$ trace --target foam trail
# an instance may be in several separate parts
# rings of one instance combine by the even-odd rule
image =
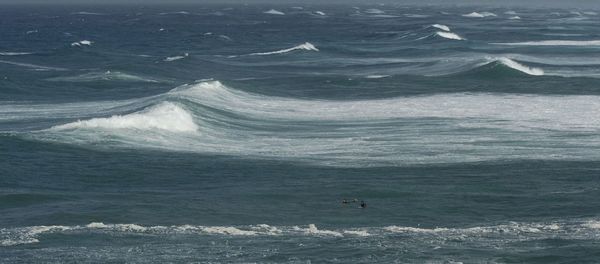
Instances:
[[[53,127],[50,129],[57,131],[63,130],[84,129],[106,129],[110,130],[115,129],[153,130],[158,129],[171,132],[196,132],[199,128],[194,122],[191,114],[179,106],[168,102],[164,102],[144,111],[121,116],[117,115],[107,118],[95,118],[88,120],[70,123]]]
[[[271,9],[269,10],[262,13],[268,14],[275,15],[285,15],[285,13],[274,9]]]
[[[276,51],[259,53],[252,53],[248,55],[266,55],[281,54],[286,53],[297,50],[317,51],[319,51],[319,49],[317,48],[312,44],[308,42],[304,42],[306,43],[302,44],[286,49]]]
[[[436,32],[436,36],[437,35],[444,38],[448,39],[457,40],[464,40],[463,38],[456,34],[451,32],[445,32],[440,31]]]
[[[500,45],[523,46],[600,46],[600,40],[586,40],[582,41],[574,40],[544,40],[542,41],[529,41],[525,42],[505,43],[494,43],[492,44]]]
[[[448,26],[440,24],[433,24],[432,27],[436,28],[446,31],[448,31],[449,33],[450,29]]]

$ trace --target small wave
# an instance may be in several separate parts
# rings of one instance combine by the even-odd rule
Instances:
[[[0,52],[0,56],[14,56],[29,55],[34,53],[28,52]]]
[[[491,43],[494,44],[499,45],[522,46],[600,46],[600,40],[545,40],[541,41],[529,41],[525,42],[503,43]]]
[[[319,51],[319,49],[309,42],[304,42],[306,43],[302,44],[286,49],[276,51],[259,53],[252,53],[248,55],[266,55],[281,54],[286,53],[297,50],[317,51]]]
[[[50,130],[58,131],[80,129],[105,129],[109,130],[120,129],[151,130],[158,129],[171,132],[195,132],[199,129],[195,123],[191,114],[178,105],[168,102],[163,102],[159,104],[143,111],[125,115],[117,115],[106,118],[95,118],[83,121],[79,120],[75,122],[53,127]]]
[[[321,16],[325,16],[326,14],[324,12],[320,11],[315,11],[314,13]]]
[[[369,75],[365,77],[368,79],[377,79],[390,77],[390,75]]]
[[[162,61],[169,62],[170,62],[183,59],[189,56],[189,53],[186,53],[182,56],[177,56],[167,57]]]
[[[511,10],[512,11],[508,11],[504,12],[504,14],[509,15],[517,15],[517,13],[516,12]]]
[[[544,75],[544,71],[542,69],[538,68],[530,67],[526,66],[508,58],[499,58],[497,61],[501,63],[506,66],[519,71],[525,73],[529,75],[538,76]]]
[[[437,35],[444,38],[448,39],[457,40],[464,40],[463,38],[456,34],[451,32],[445,32],[440,31],[436,32],[436,36]]]
[[[285,13],[274,9],[269,9],[271,10],[268,10],[262,13],[268,14],[275,15],[285,15]]]
[[[155,83],[159,82],[158,80],[147,78],[142,77],[121,72],[117,71],[107,71],[105,72],[98,72],[88,73],[76,76],[64,77],[57,77],[46,79],[49,81],[79,82],[109,81],[116,81],[139,82],[150,82]]]
[[[473,12],[471,13],[462,15],[463,17],[474,18],[494,17],[498,15],[495,14],[490,12],[480,12],[482,13],[477,12]]]
[[[510,20],[519,20],[522,18],[518,16],[513,16],[508,18]]]
[[[28,35],[31,34],[38,33],[38,30],[28,30],[30,31],[26,31],[27,36]]]
[[[86,40],[82,40],[80,41],[71,43],[71,46],[75,46],[80,47],[85,45],[86,46],[90,46],[94,43],[92,41]]]
[[[445,25],[439,24],[434,24],[430,26],[432,26],[432,27],[440,29],[445,31],[449,31],[447,32],[451,31],[449,27]]]

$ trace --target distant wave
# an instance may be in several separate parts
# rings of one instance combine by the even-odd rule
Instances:
[[[324,12],[320,11],[315,11],[314,13],[321,16],[325,16],[326,14]]]
[[[309,42],[304,42],[306,43],[295,46],[291,48],[275,51],[270,52],[254,53],[248,54],[251,55],[266,55],[281,54],[286,53],[297,50],[317,51],[319,51],[319,49]]]
[[[189,15],[190,13],[186,11],[176,11],[174,12],[167,12],[159,13],[159,15]]]
[[[396,225],[379,227],[372,226],[366,227],[323,229],[314,224],[301,225],[275,226],[265,224],[229,226],[211,226],[183,224],[179,225],[157,225],[151,226],[132,223],[124,224],[117,224],[94,222],[84,225],[59,225],[0,228],[0,246],[8,247],[20,245],[39,243],[46,235],[58,234],[62,236],[79,235],[125,236],[130,235],[149,234],[158,239],[165,239],[171,236],[192,235],[203,236],[248,237],[320,237],[325,239],[336,238],[369,239],[373,237],[378,240],[384,237],[402,235],[404,240],[413,241],[426,241],[429,245],[444,244],[448,241],[470,241],[477,244],[489,243],[495,241],[503,243],[515,243],[522,242],[524,236],[533,236],[541,240],[550,239],[583,240],[596,239],[600,233],[600,221],[596,219],[584,219],[564,220],[559,219],[549,222],[511,222],[492,225],[487,225],[464,227],[428,227],[400,226]]]
[[[503,43],[492,43],[495,44],[500,45],[523,46],[600,46],[600,40],[544,40],[540,41],[529,41],[525,42]]]
[[[76,76],[62,77],[55,77],[47,79],[49,81],[79,82],[109,81],[113,81],[114,80],[118,81],[139,82],[160,82],[154,79],[142,77],[121,72],[117,71],[106,71],[104,72],[96,72],[88,73]]]
[[[522,18],[518,16],[511,16],[513,17],[509,17],[508,19],[513,20],[519,20]]]
[[[0,52],[0,56],[12,56],[29,55],[34,53],[28,52]]]
[[[97,16],[106,15],[103,13],[91,12],[82,11],[78,12],[70,13],[73,15],[93,15]]]
[[[185,53],[185,54],[181,56],[182,55],[178,56],[167,57],[162,61],[169,62],[170,62],[183,59],[189,56],[189,53]]]
[[[92,41],[86,40],[82,40],[80,41],[71,43],[71,46],[75,46],[80,47],[85,45],[86,46],[90,46],[94,43]]]
[[[493,17],[497,16],[496,14],[489,12],[480,12],[482,13],[477,12],[473,12],[471,13],[462,15],[463,17],[476,18]]]
[[[379,9],[371,8],[372,9],[368,9],[364,11],[365,13],[372,14],[384,14],[385,12]]]
[[[269,9],[271,10],[268,10],[262,13],[268,14],[275,15],[285,15],[285,13],[274,9]]]
[[[8,61],[4,60],[0,60],[0,63],[18,66],[32,69],[38,71],[64,71],[68,69],[58,67],[54,67],[38,65],[34,64],[19,62]]]
[[[437,35],[444,38],[448,39],[457,40],[464,40],[463,38],[456,34],[451,32],[445,32],[440,31],[436,32],[436,36]]]

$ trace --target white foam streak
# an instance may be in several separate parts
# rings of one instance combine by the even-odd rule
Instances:
[[[3,56],[12,56],[29,55],[33,53],[30,52],[0,52],[0,55]]]
[[[448,26],[440,24],[433,24],[432,27],[440,29],[446,31],[450,31],[450,28]]]
[[[463,38],[456,34],[451,32],[445,32],[439,31],[435,33],[437,35],[444,38],[454,40],[464,40]]]
[[[84,45],[86,46],[90,46],[94,43],[92,41],[86,40],[82,40],[78,42],[75,42],[71,43],[71,46],[75,46],[80,47]]]
[[[248,54],[251,55],[266,55],[281,54],[286,53],[297,50],[317,51],[319,51],[319,49],[309,42],[305,42],[305,43],[295,46],[291,48],[275,51],[270,52],[254,53]]]
[[[468,14],[464,14],[461,16],[471,18],[480,18],[489,17],[493,16],[493,17],[497,16],[496,14],[489,12],[480,12],[482,13],[477,12],[473,12]]]
[[[163,60],[166,62],[170,62],[183,59],[189,56],[189,53],[186,53],[182,56],[176,56],[168,57]]]

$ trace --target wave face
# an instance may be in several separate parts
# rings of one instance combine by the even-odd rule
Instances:
[[[152,148],[180,151],[274,159],[287,159],[333,166],[380,166],[433,163],[471,162],[504,159],[588,159],[600,157],[594,148],[598,147],[596,135],[577,142],[560,138],[562,134],[589,133],[600,130],[600,120],[590,118],[600,107],[600,96],[541,96],[498,94],[449,94],[360,101],[339,101],[305,100],[260,95],[232,89],[217,81],[213,81],[179,87],[152,100],[159,101],[133,113],[105,118],[95,118],[55,126],[51,129],[35,132],[31,136],[38,139],[85,145],[98,145],[111,148]],[[534,75],[539,72],[507,59],[499,59],[500,63]],[[562,111],[566,106],[570,111]]]
[[[254,53],[248,54],[251,55],[267,55],[282,54],[291,52],[297,50],[315,51],[319,51],[319,49],[309,42],[304,42],[306,43],[295,46],[291,48],[280,50],[270,52]]]

